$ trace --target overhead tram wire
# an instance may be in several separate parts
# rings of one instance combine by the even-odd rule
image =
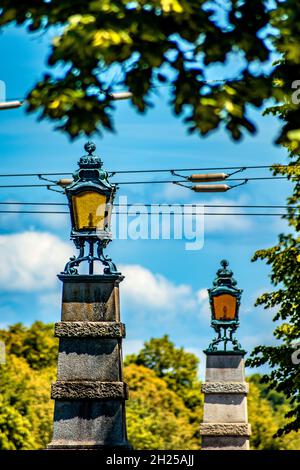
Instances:
[[[149,180],[151,181],[145,180],[147,181],[127,181],[115,182],[114,184],[119,185],[123,185],[146,184],[163,184],[172,183],[176,184],[177,183],[185,183],[187,180]],[[225,181],[243,181],[272,180],[288,180],[288,176],[281,176],[279,177],[263,177],[233,178],[229,178]],[[25,188],[42,187],[46,187],[48,188],[60,185],[53,183],[51,184],[18,184],[4,185],[0,185],[0,189],[3,188]]]
[[[146,203],[130,203],[126,204],[114,204],[114,207],[159,207],[163,208],[180,207],[194,207],[219,208],[256,208],[279,209],[300,209],[298,206],[276,205],[253,205],[217,204],[188,204],[176,203],[172,204],[168,203],[152,203],[154,204]],[[68,206],[68,203],[50,202],[32,202],[0,201],[0,205],[21,205],[44,206]]]
[[[300,165],[289,165],[273,164],[275,165],[270,165],[236,166],[209,167],[183,168],[157,169],[131,170],[125,170],[109,171],[107,172],[113,175],[120,174],[151,173],[170,173],[173,171],[202,171],[225,170],[237,170],[243,168],[244,170],[261,169],[272,169],[273,167],[280,168],[296,168],[300,166]],[[0,174],[0,177],[29,177],[50,176],[71,175],[74,173],[70,172],[52,172],[54,173],[46,172],[42,172],[38,173],[14,173]]]
[[[276,216],[280,217],[287,216],[289,213],[226,213],[220,212],[222,213],[208,212],[200,212],[192,213],[194,212],[184,213],[180,214],[172,212],[166,212],[164,213],[162,212],[154,215],[170,215],[174,216],[178,215],[187,216],[199,215],[210,216]],[[10,214],[69,214],[69,211],[28,211],[6,210],[0,210],[0,215],[1,213]],[[133,216],[137,214],[131,214],[124,212],[115,212],[115,214],[129,215]],[[147,212],[142,212],[138,211],[137,210],[138,214],[151,215]],[[300,217],[300,213],[295,215]]]

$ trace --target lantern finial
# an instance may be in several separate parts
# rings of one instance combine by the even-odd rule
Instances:
[[[94,153],[96,149],[96,144],[95,146],[94,142],[88,141],[84,146],[85,151],[87,152],[90,157],[93,153]]]

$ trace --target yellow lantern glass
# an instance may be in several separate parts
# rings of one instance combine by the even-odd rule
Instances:
[[[84,191],[72,196],[72,202],[75,226],[75,230],[103,230],[105,221],[106,211],[106,196],[97,192],[93,191]]]
[[[213,297],[214,316],[216,320],[223,320],[228,321],[233,320],[235,319],[237,304],[237,300],[234,296],[227,294],[217,296]]]

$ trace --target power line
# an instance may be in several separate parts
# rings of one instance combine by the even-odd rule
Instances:
[[[246,170],[249,169],[270,169],[274,166],[278,168],[284,168],[299,167],[300,165],[296,164],[285,165],[281,164],[279,165],[276,164],[272,165],[268,165],[240,166],[234,166],[212,167],[183,168],[157,169],[131,170],[120,170],[112,171],[114,170],[107,171],[113,175],[118,174],[123,174],[146,173],[154,173],[165,172],[169,173],[172,171],[201,171],[224,170],[236,170],[242,168]],[[22,177],[47,176],[71,175],[74,173],[68,172],[55,172],[51,173],[47,172],[45,173],[16,173],[0,174],[0,177]]]
[[[170,183],[187,183],[187,180],[183,179],[185,180],[163,180],[141,181],[125,181],[119,182],[113,183],[117,185],[144,184],[149,184]],[[280,177],[260,177],[238,178],[229,178],[225,180],[225,182],[234,181],[239,181],[266,180],[275,180],[288,179],[288,177],[284,176]]]
[[[139,181],[129,181],[115,182],[114,185],[124,185],[145,184],[158,184],[175,183],[173,184],[180,183],[185,183],[188,181],[184,179],[185,180],[161,180]],[[279,177],[260,177],[238,178],[230,178],[226,179],[226,182],[233,181],[246,181],[269,180],[286,180],[289,178],[285,176]],[[41,187],[45,187],[49,188],[55,186],[59,186],[56,184],[39,184],[9,185],[0,185],[0,188],[26,188]]]
[[[174,216],[178,215],[189,216],[195,215],[214,216],[277,216],[281,217],[289,215],[288,213],[226,213],[204,212],[206,213],[198,212],[194,212],[184,213],[180,214],[172,212],[161,212],[153,215],[170,215]],[[24,211],[4,210],[0,210],[0,213],[17,214],[69,214],[69,211]],[[135,213],[131,214],[128,212],[115,212],[116,215],[120,214],[125,215],[136,215]],[[138,211],[139,215],[152,215],[148,212],[142,212]],[[300,216],[300,213],[293,215]]]
[[[129,203],[125,204],[112,204],[116,207],[142,207],[140,206],[147,207],[196,207],[219,208],[259,208],[282,209],[298,209],[300,206],[275,205],[237,205],[233,204],[229,205],[225,204],[188,204],[176,203],[172,204],[162,203],[152,203],[154,204],[146,203]],[[68,203],[48,202],[19,202],[13,201],[11,202],[7,201],[5,202],[1,201],[0,205],[22,205],[45,206],[68,206]]]
[[[274,166],[278,168],[284,168],[293,166],[296,167],[300,166],[300,165],[279,165],[274,164],[274,165],[267,165],[245,166],[230,166],[216,167],[184,168],[160,169],[138,170],[122,170],[110,172],[114,174],[135,173],[150,173],[161,172],[182,171],[199,171],[222,170],[237,170],[241,168],[246,169],[244,170],[251,169],[270,169]]]

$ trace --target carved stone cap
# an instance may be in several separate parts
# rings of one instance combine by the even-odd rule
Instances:
[[[218,394],[222,393],[229,394],[248,394],[249,390],[249,386],[248,383],[244,382],[207,382],[202,384],[202,392],[206,394]]]
[[[114,338],[125,338],[125,326],[123,323],[115,322],[107,322],[103,321],[99,322],[81,321],[76,322],[70,321],[64,321],[55,323],[55,330],[54,335],[57,337],[91,337]]]
[[[206,436],[251,436],[251,428],[250,424],[246,423],[202,423],[200,426],[200,434]]]
[[[89,399],[96,400],[94,399],[111,400],[124,400],[128,399],[128,386],[123,382],[111,382],[89,381],[58,381],[52,384],[51,391],[51,398],[61,400],[82,400]]]
[[[119,283],[124,279],[124,275],[118,274],[114,275],[114,274],[109,275],[101,274],[97,275],[97,274],[92,275],[80,274],[73,275],[65,274],[62,273],[57,275],[57,276],[62,282],[67,283],[110,283],[114,282]]]

